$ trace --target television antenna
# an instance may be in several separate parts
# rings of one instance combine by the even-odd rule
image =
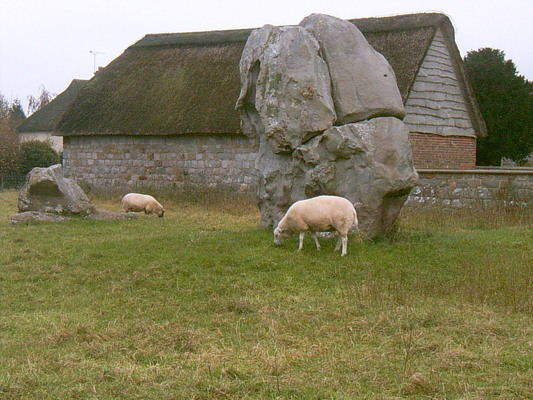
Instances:
[[[94,71],[92,72],[96,72],[96,59],[97,55],[105,54],[106,53],[95,51],[89,50],[89,53],[93,54],[93,67]]]

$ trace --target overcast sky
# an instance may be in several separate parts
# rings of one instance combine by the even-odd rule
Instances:
[[[26,109],[28,95],[38,95],[41,85],[54,94],[62,92],[73,79],[91,79],[95,66],[106,66],[129,46],[147,34],[219,30],[260,27],[266,24],[279,25],[295,25],[310,13],[323,13],[346,19],[383,16],[421,12],[442,12],[450,17],[455,29],[457,44],[463,57],[469,51],[487,47],[503,50],[507,59],[513,60],[520,74],[533,82],[533,0],[506,0],[491,4],[485,0],[372,0],[368,1],[348,0],[186,0],[0,0],[0,92],[9,101],[19,98]]]

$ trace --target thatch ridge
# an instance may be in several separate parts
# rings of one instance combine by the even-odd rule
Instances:
[[[215,31],[179,33],[147,34],[140,40],[129,47],[131,48],[163,46],[203,45],[211,45],[232,43],[239,42],[245,42],[253,29],[241,29],[237,30]]]
[[[350,22],[354,23],[362,33],[373,32],[384,32],[399,31],[426,28],[431,27],[436,28],[449,19],[445,14],[439,13],[419,13],[417,14],[412,14],[398,15],[383,17],[375,17],[367,18],[351,19]]]
[[[88,81],[86,80],[74,79],[64,91],[58,95],[49,103],[29,116],[17,127],[17,131],[21,133],[32,132],[53,132],[70,104]]]
[[[146,35],[100,72],[88,83],[59,124],[59,130],[63,136],[78,134],[169,135],[178,134],[240,134],[239,116],[234,107],[240,91],[239,60],[246,41],[253,28],[237,30]],[[451,21],[443,14],[429,13],[378,18],[350,19],[363,33],[372,46],[388,60],[395,72],[404,103],[438,27],[446,25],[445,29],[455,46]],[[465,91],[468,95],[468,83],[463,79]],[[472,115],[476,115],[475,104],[472,108]],[[461,64],[460,55],[457,64]]]

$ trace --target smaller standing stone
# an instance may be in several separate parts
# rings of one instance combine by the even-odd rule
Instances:
[[[96,210],[78,184],[74,180],[65,178],[60,163],[46,168],[35,168],[27,175],[25,183],[19,193],[18,208],[20,212],[31,211],[37,211],[47,213],[74,215],[88,215]]]

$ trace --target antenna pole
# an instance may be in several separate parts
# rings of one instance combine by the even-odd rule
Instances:
[[[94,51],[90,50],[89,53],[93,54],[93,72],[96,72],[96,56],[100,54],[106,54],[102,52]]]

